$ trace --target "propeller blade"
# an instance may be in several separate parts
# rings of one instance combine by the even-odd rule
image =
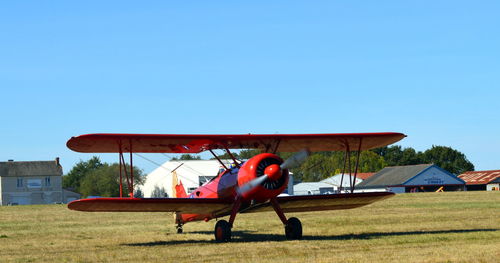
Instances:
[[[268,177],[266,174],[263,175],[252,180],[247,183],[238,189],[238,194],[241,195],[251,190],[265,181]]]
[[[283,163],[281,164],[280,168],[283,169],[287,169],[299,167],[309,156],[310,155],[310,151],[306,149],[305,149],[298,152],[289,158]]]

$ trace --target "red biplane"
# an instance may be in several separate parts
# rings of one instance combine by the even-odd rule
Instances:
[[[296,217],[287,218],[284,213],[291,212],[320,211],[357,208],[390,197],[394,194],[389,192],[354,193],[354,183],[358,168],[359,157],[361,151],[389,145],[402,139],[406,135],[399,133],[351,133],[349,134],[284,134],[262,135],[247,134],[241,135],[203,135],[131,134],[90,134],[73,137],[67,142],[67,146],[74,151],[89,153],[119,153],[120,171],[120,198],[93,198],[77,200],[68,204],[69,209],[81,211],[104,212],[174,212],[178,233],[182,233],[183,224],[191,221],[216,219],[215,232],[215,241],[230,241],[231,231],[237,213],[250,213],[270,211],[274,210],[284,225],[286,239],[302,239],[302,224]],[[226,170],[188,195],[180,184],[176,186],[176,198],[134,198],[133,157],[133,153],[198,153],[209,150]],[[350,181],[351,186],[347,192],[334,194],[295,196],[279,196],[285,189],[289,179],[288,170],[301,164],[312,151],[345,151],[344,171],[354,175],[354,181]],[[230,149],[260,149],[263,153],[257,155],[244,162],[236,160]],[[227,167],[212,150],[224,149],[234,161],[236,167]],[[298,152],[287,160],[282,160],[276,152]],[[124,197],[121,191],[123,179],[128,183],[129,197]],[[126,170],[124,153],[130,153],[130,171]],[[356,155],[355,165],[350,165],[351,153]],[[228,221],[219,219],[229,215]]]

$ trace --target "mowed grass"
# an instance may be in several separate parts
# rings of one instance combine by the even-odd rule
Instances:
[[[215,221],[190,223],[184,226],[185,234],[176,234],[172,215],[165,213],[87,213],[68,210],[65,205],[47,205],[0,207],[0,262],[221,262],[440,262],[500,262],[500,192],[450,192],[436,193],[401,194],[389,199],[362,208],[340,211],[300,213],[287,215],[299,217],[302,222],[304,237],[299,241],[285,241],[283,227],[275,213],[238,214],[233,231],[233,241],[229,243],[214,243],[213,230]]]

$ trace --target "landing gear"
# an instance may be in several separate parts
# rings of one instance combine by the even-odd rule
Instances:
[[[294,240],[301,239],[302,237],[302,226],[300,220],[294,217],[287,219],[282,210],[276,198],[271,198],[270,201],[275,211],[285,227],[285,234],[287,239],[290,240]]]
[[[227,242],[231,240],[231,227],[229,223],[227,221],[223,220],[220,220],[216,223],[214,232],[215,234],[215,240],[218,242]]]
[[[178,224],[176,227],[177,230],[177,234],[182,234],[183,232],[183,225],[182,224]]]
[[[299,219],[295,217],[292,217],[288,219],[286,224],[285,227],[285,234],[287,239],[290,240],[297,240],[302,238],[302,227],[301,223]]]

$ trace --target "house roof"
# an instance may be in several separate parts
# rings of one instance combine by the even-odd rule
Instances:
[[[357,176],[356,177],[361,179],[364,180],[365,180],[370,177],[374,175],[375,174],[377,173],[372,172],[374,173],[370,173],[366,172],[367,173],[357,173]]]
[[[0,162],[0,176],[13,176],[17,177],[24,176],[62,176],[62,167],[55,161],[9,161],[7,162]]]
[[[390,167],[386,167],[381,170],[357,185],[357,187],[361,187],[370,188],[392,186],[397,185],[401,185],[407,181],[414,177],[429,167],[433,166],[433,164],[421,164],[419,165],[398,166]]]
[[[466,172],[458,176],[460,178],[465,181],[467,185],[486,184],[494,182],[498,182],[500,179],[500,170],[489,170],[485,171],[472,171]]]

